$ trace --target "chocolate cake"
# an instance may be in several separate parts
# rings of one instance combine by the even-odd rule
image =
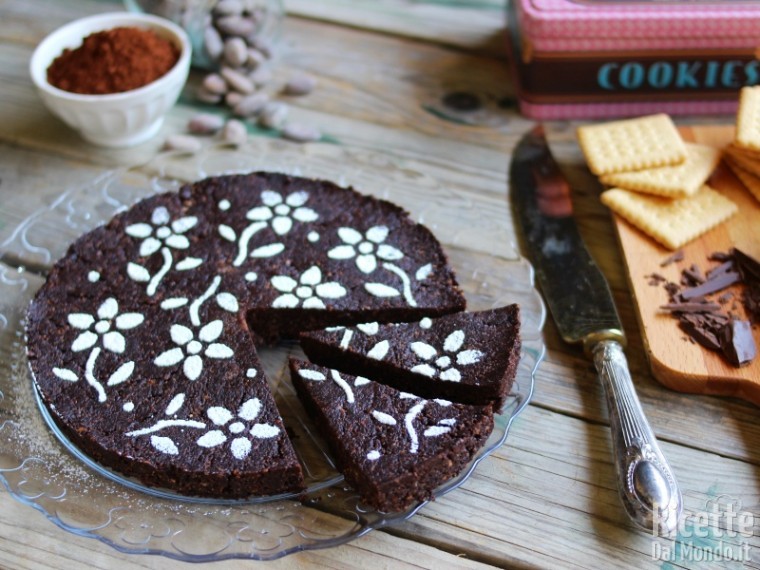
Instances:
[[[330,447],[340,470],[365,503],[381,511],[400,511],[419,501],[430,499],[438,486],[460,473],[484,443],[494,428],[491,406],[473,406],[453,403],[440,399],[427,400],[369,380],[297,360],[290,359],[291,379],[301,400]]]
[[[31,304],[27,320],[27,351],[37,390],[55,422],[79,448],[107,466],[149,484],[196,496],[240,497],[302,490],[303,475],[269,390],[252,338],[270,342],[303,330],[371,321],[408,321],[461,310],[465,302],[439,244],[428,230],[412,221],[398,206],[326,182],[267,173],[212,178],[146,199],[76,241],[54,268]]]
[[[426,317],[418,322],[386,325],[367,323],[354,327],[338,328],[302,333],[300,344],[312,362],[349,373],[368,377],[401,390],[428,398],[443,398],[467,404],[493,405],[495,410],[500,409],[513,383],[519,359],[521,343],[519,333],[520,323],[518,305],[512,305],[498,309],[471,313],[463,312],[432,319]]]

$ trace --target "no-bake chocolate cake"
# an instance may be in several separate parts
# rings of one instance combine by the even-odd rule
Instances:
[[[521,348],[519,308],[516,304],[497,309],[470,313],[462,312],[433,319],[426,317],[415,323],[388,324],[366,323],[353,327],[339,328],[301,333],[301,345],[311,362],[352,374],[366,376],[401,390],[429,398],[444,398],[463,403],[493,405],[495,410],[500,410],[514,380]]]
[[[440,245],[427,229],[413,222],[400,207],[326,182],[267,173],[212,178],[146,199],[76,241],[54,268],[31,304],[27,320],[28,358],[41,399],[60,428],[77,446],[103,464],[146,483],[193,495],[236,497],[297,491],[304,487],[301,470],[268,387],[251,337],[270,342],[305,330],[373,321],[410,321],[462,310],[465,302]]]
[[[369,380],[297,360],[290,359],[291,378],[299,396],[331,449],[345,478],[357,491],[365,503],[381,511],[401,511],[415,502],[431,498],[435,488],[460,473],[484,443],[493,429],[492,407],[457,404],[441,399],[424,399]]]

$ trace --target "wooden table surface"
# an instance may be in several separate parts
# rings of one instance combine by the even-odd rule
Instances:
[[[332,143],[357,151],[384,153],[467,187],[468,198],[487,209],[504,208],[504,230],[515,235],[505,204],[509,155],[517,140],[532,124],[517,113],[505,57],[506,0],[285,0],[288,15],[284,23],[277,73],[305,70],[319,78],[315,93],[293,102],[292,116],[322,127]],[[279,561],[261,563],[273,568],[310,567],[461,567],[676,568],[757,566],[759,562],[726,561],[712,564],[700,561],[726,541],[718,520],[703,530],[691,518],[675,542],[658,540],[629,523],[617,495],[606,410],[593,367],[578,349],[563,344],[550,320],[545,327],[546,358],[538,371],[533,402],[516,421],[507,442],[460,489],[427,506],[408,522],[370,534],[340,547],[291,555]],[[650,374],[609,215],[597,200],[598,187],[583,169],[571,122],[548,124],[552,146],[573,180],[575,205],[581,230],[611,284],[630,342],[627,356],[643,406],[682,487],[688,512],[708,512],[715,504],[740,506],[740,510],[760,516],[760,419],[755,406],[737,400],[681,394],[662,388]],[[26,68],[35,45],[49,32],[74,18],[122,8],[115,0],[0,0],[0,244],[29,214],[48,204],[85,170],[95,174],[110,167],[141,164],[157,153],[166,134],[181,132],[197,108],[190,94],[183,97],[156,138],[130,150],[105,150],[88,145],[44,108],[33,87]],[[0,568],[179,568],[183,563],[157,556],[123,554],[100,542],[66,533],[4,490],[0,490]],[[477,114],[456,113],[441,103],[444,95],[455,92],[477,93],[484,105]],[[760,561],[760,540],[754,536],[729,539],[735,546],[741,542]],[[657,549],[674,548],[674,561],[657,560]],[[240,568],[244,563],[229,561],[215,564],[216,568]],[[193,74],[191,84],[197,84],[201,75]],[[680,123],[705,121],[696,117]]]

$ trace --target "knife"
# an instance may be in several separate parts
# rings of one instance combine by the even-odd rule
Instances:
[[[623,349],[626,339],[607,281],[587,250],[573,218],[570,188],[549,149],[542,125],[537,125],[522,138],[514,151],[510,168],[510,195],[527,254],[532,263],[544,297],[564,342],[582,343],[584,350],[591,355],[606,395],[620,495],[628,516],[641,527],[667,536],[676,528],[682,509],[682,496],[673,473],[647,421],[634,388]]]

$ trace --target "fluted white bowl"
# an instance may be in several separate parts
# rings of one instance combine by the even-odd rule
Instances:
[[[150,15],[123,12],[91,16],[70,23],[49,34],[37,47],[30,60],[30,75],[43,101],[49,110],[81,134],[83,138],[97,145],[108,147],[123,147],[135,145],[145,141],[155,135],[161,127],[166,113],[176,102],[187,79],[191,58],[190,40],[184,30],[168,20]],[[180,56],[173,68],[160,78],[142,87],[125,92],[102,95],[83,95],[62,90],[47,82],[47,68],[67,48],[74,49],[81,46],[83,39],[93,33],[117,27],[136,27],[153,30],[157,34],[175,44],[180,49]]]

